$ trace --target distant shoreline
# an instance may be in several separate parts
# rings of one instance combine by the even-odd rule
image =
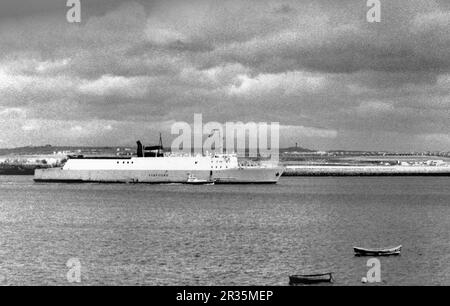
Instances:
[[[300,165],[298,166],[287,166],[283,176],[450,176],[450,166],[352,166],[350,165],[346,166],[324,165]]]
[[[367,155],[351,156],[347,155],[341,156],[331,156],[304,154],[280,153],[280,164],[286,168],[283,176],[450,176],[450,158],[445,156],[425,156],[421,155],[411,156],[393,156]],[[63,152],[44,152],[25,152],[35,154],[12,154],[0,156],[0,175],[34,175],[34,170],[41,168],[57,167],[62,165],[67,157]],[[110,148],[106,150],[100,148],[96,148],[89,152],[78,152],[82,154],[90,153],[94,156],[115,156],[119,152]],[[131,151],[124,151],[128,153]]]

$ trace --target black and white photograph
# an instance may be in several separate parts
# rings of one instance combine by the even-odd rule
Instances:
[[[210,304],[231,301],[269,303],[285,292],[306,292],[312,288],[394,286],[449,286],[450,278],[450,0],[0,0],[0,286],[154,286],[179,288],[166,296],[165,301]]]

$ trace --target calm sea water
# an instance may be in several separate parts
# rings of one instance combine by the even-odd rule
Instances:
[[[366,265],[368,258],[354,256],[352,247],[356,245],[364,247],[403,245],[402,256],[380,258],[382,285],[450,285],[450,198],[449,177],[406,177],[282,178],[278,185],[220,186],[81,184],[37,184],[28,176],[2,176],[0,180],[0,285],[68,285],[66,263],[71,258],[78,258],[82,266],[81,273],[82,285],[287,285],[289,274],[323,271],[334,271],[336,285],[359,285],[369,269]]]

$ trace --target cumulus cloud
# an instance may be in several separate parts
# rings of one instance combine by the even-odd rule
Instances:
[[[17,74],[11,73],[1,68],[0,69],[0,94],[2,94],[4,100],[15,98],[19,98],[14,102],[20,103],[21,99],[27,100],[32,99],[34,94],[41,94],[47,96],[53,94],[60,94],[67,90],[73,85],[73,81],[69,78],[64,76],[41,76],[25,74]]]
[[[128,78],[121,76],[104,75],[100,78],[96,80],[91,81],[83,80],[78,88],[81,93],[94,95],[101,96],[105,96],[114,95],[123,96],[132,98],[136,98],[145,97],[148,91],[148,87],[151,80],[151,78],[145,77],[134,77]]]
[[[394,110],[394,106],[391,104],[385,102],[375,101],[363,101],[356,109],[357,114],[361,115],[362,116],[376,116],[388,113]]]
[[[450,12],[434,11],[432,12],[420,13],[414,17],[412,23],[413,27],[411,30],[412,32],[416,32],[434,30],[442,30],[450,28]]]
[[[282,126],[281,125],[280,130],[284,132],[289,136],[293,136],[299,138],[305,137],[310,138],[336,138],[338,134],[339,133],[335,130],[331,129],[326,129],[313,127],[297,126],[287,125],[289,126]]]
[[[5,108],[1,109],[0,107],[0,118],[5,119],[12,119],[23,118],[26,116],[26,112],[23,109],[15,107],[11,107],[13,108]]]
[[[258,96],[271,94],[286,95],[290,95],[294,96],[303,92],[313,92],[324,88],[326,80],[324,76],[317,76],[307,73],[299,71],[293,71],[295,72],[290,72],[278,74],[259,74],[253,78],[246,75],[237,75],[237,85],[234,84],[230,86],[228,94],[240,96]]]
[[[170,24],[165,24],[161,21],[149,19],[146,27],[145,32],[147,40],[154,44],[159,45],[166,46],[174,43],[181,42],[185,41],[187,38],[181,33],[174,29],[170,29]]]

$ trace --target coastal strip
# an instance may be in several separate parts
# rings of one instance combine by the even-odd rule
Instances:
[[[322,165],[298,165],[294,166],[286,166],[283,176],[450,176],[450,166],[365,166],[344,166]]]

